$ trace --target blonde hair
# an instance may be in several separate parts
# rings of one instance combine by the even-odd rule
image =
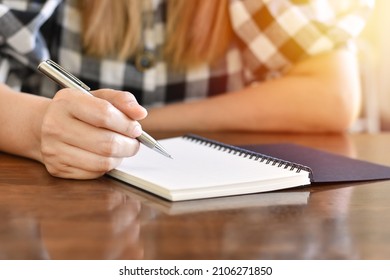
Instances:
[[[231,27],[228,12],[228,0],[167,0],[167,6],[166,39],[163,54],[174,68],[184,68],[195,66],[203,62],[214,63],[226,50],[232,35]],[[142,0],[83,0],[80,6],[83,22],[83,46],[90,55],[101,57],[109,55],[115,55],[121,59],[130,58],[143,48],[141,40],[142,25]]]

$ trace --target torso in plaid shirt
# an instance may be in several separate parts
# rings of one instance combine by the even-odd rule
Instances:
[[[93,89],[104,88],[122,89],[132,92],[141,104],[147,107],[161,105],[172,102],[197,99],[240,89],[254,82],[259,82],[282,75],[290,66],[304,57],[348,46],[363,28],[367,16],[373,5],[373,0],[314,0],[310,1],[264,0],[231,0],[229,6],[232,25],[235,36],[226,55],[214,66],[205,65],[183,72],[172,73],[168,71],[169,67],[158,55],[164,42],[163,32],[166,7],[166,0],[151,0],[151,4],[144,11],[144,38],[145,51],[138,54],[137,58],[123,62],[114,58],[98,59],[87,56],[82,50],[80,35],[80,16],[76,6],[77,0],[0,0],[0,80],[25,92],[52,97],[58,89],[54,84],[35,70],[39,62],[49,57],[77,76]],[[145,60],[151,59],[155,62],[147,69],[140,69],[134,61],[144,55]]]

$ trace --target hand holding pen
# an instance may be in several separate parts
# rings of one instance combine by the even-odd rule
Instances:
[[[51,65],[52,62],[45,62],[38,66],[40,70],[62,86],[67,88],[59,91],[50,103],[42,123],[41,148],[43,161],[51,174],[60,177],[85,179],[98,177],[120,164],[122,158],[132,156],[138,151],[140,140],[144,141],[148,147],[156,149],[156,141],[142,131],[141,127],[137,121],[143,119],[147,114],[145,109],[139,105],[131,93],[104,89],[93,91],[93,96],[99,98],[92,98],[86,86],[82,84],[77,84],[69,76]],[[70,85],[64,84],[69,81],[74,84]],[[57,73],[62,83],[58,81]],[[86,94],[79,94],[84,90]],[[145,142],[150,138],[151,142]],[[139,142],[134,138],[140,138]]]

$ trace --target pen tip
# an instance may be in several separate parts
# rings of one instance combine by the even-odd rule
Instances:
[[[161,154],[169,158],[173,159],[173,157],[158,143],[157,143],[154,148],[157,151]]]
[[[173,157],[169,154],[166,152],[165,152],[162,154],[168,158],[173,159]]]

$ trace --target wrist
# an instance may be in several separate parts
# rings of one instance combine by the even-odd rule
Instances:
[[[34,96],[36,99],[34,108],[34,116],[31,116],[33,121],[30,128],[31,132],[30,133],[32,137],[32,146],[30,152],[31,154],[27,156],[38,161],[43,162],[42,154],[41,149],[42,129],[42,125],[48,108],[50,104],[51,100],[46,98]]]

